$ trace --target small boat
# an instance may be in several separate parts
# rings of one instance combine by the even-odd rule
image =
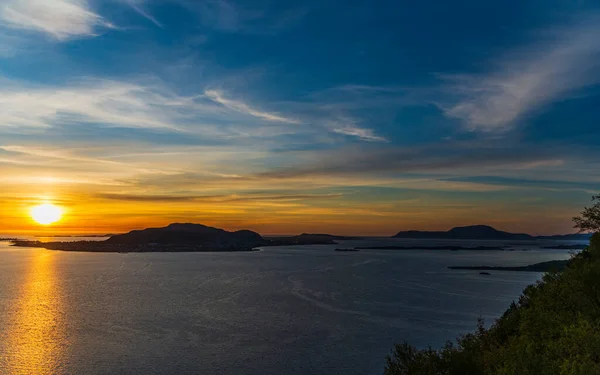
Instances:
[[[359,251],[358,249],[354,248],[336,248],[335,251],[344,252],[355,252]]]

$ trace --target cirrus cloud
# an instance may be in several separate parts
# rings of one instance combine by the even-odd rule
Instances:
[[[55,39],[61,41],[78,38],[96,36],[98,28],[115,28],[112,24],[91,10],[86,0],[5,0],[0,6],[0,25],[7,28],[45,33]]]
[[[484,74],[445,75],[441,77],[450,84],[445,89],[455,97],[459,97],[457,101],[440,105],[446,116],[461,120],[468,129],[488,132],[509,130],[521,119],[534,110],[563,98],[577,90],[596,84],[600,81],[600,16],[596,15],[574,27],[554,31],[548,34],[547,41],[535,44],[522,51],[510,54],[511,58],[503,58],[496,69]]]

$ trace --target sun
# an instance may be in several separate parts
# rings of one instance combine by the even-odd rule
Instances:
[[[50,203],[45,203],[33,207],[30,212],[31,216],[33,220],[42,225],[49,225],[54,223],[60,220],[62,216],[63,212],[61,208],[57,206]]]

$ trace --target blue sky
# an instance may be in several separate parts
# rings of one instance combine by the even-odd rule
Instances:
[[[231,228],[246,227],[272,233],[325,229],[342,233],[389,234],[401,229],[445,228],[452,225],[486,223],[505,229],[544,233],[570,231],[570,220],[600,188],[600,5],[591,1],[458,1],[333,1],[325,2],[150,0],[4,0],[0,5],[0,164],[4,175],[0,224],[12,223],[19,213],[6,213],[44,198],[54,200],[73,211],[69,229],[104,230],[90,224],[102,215],[120,215],[120,229],[172,220],[196,221]],[[106,208],[95,215],[80,202]]]

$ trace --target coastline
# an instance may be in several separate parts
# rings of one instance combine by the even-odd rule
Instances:
[[[449,266],[448,269],[457,270],[491,271],[507,271],[530,272],[544,272],[563,271],[569,264],[570,260],[553,260],[551,261],[542,262],[525,266]]]

